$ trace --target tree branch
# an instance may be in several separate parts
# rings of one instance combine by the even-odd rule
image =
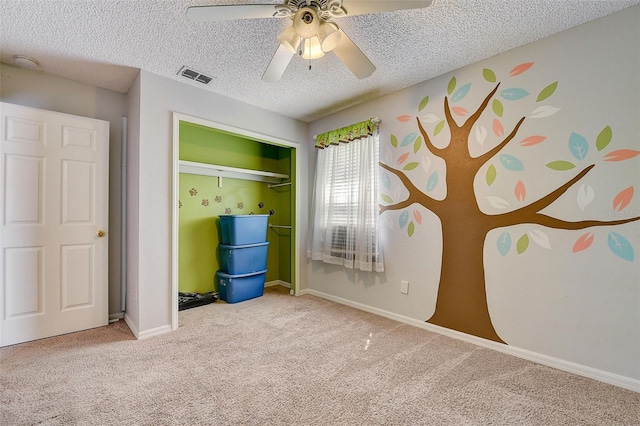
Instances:
[[[593,164],[584,169],[570,180],[544,197],[535,202],[516,210],[509,212],[504,215],[500,215],[502,223],[508,222],[511,224],[530,223],[529,222],[545,225],[539,221],[547,216],[540,214],[540,211],[552,204],[573,185],[584,177],[595,165]],[[565,223],[549,217],[548,222]],[[584,227],[595,226],[596,225],[588,225]]]
[[[452,136],[455,130],[456,129],[458,129],[462,126],[458,126],[458,125],[452,115],[451,112],[449,105],[448,98],[449,97],[445,96],[444,101],[444,112],[447,123],[452,134]],[[453,141],[453,136],[452,139]]]
[[[608,226],[614,226],[640,220],[640,217],[636,217],[612,221],[603,221],[589,220],[573,222],[562,220],[538,213],[532,220],[529,220],[525,223],[533,223],[556,229],[571,230],[578,230],[591,227]]]
[[[514,138],[525,119],[523,116],[518,122],[511,133],[499,144],[495,147],[487,152],[474,159],[474,161],[478,162],[482,165],[498,152],[505,146]]]
[[[409,206],[414,203],[418,203],[438,215],[439,207],[439,202],[429,197],[417,188],[406,175],[401,171],[393,168],[381,162],[380,161],[379,166],[397,176],[409,192],[409,195],[407,199],[401,202],[385,206],[380,206],[380,213],[381,213],[387,210],[398,210]]]
[[[496,86],[486,97],[475,113],[470,116],[467,120],[461,127],[467,127],[467,125],[470,130],[477,121],[486,108],[490,100],[495,94],[499,87],[501,83],[498,83]],[[446,102],[446,96],[445,99]]]
[[[427,132],[426,131],[423,127],[419,118],[417,117],[416,116],[418,126],[421,133],[422,134],[425,145],[429,152],[435,155],[436,155],[435,151],[440,149],[435,146],[430,139]]]

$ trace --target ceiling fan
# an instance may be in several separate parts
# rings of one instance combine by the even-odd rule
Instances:
[[[347,16],[410,9],[424,8],[430,5],[432,0],[283,0],[282,4],[251,4],[196,6],[187,8],[186,17],[192,21],[207,22],[216,22],[228,20],[266,18],[290,18],[293,24],[278,36],[280,44],[262,77],[263,81],[274,82],[280,79],[296,52],[305,59],[314,59],[322,56],[331,50],[357,78],[362,79],[370,76],[376,68],[367,57],[338,26],[334,19]]]

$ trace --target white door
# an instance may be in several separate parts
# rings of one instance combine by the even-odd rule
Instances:
[[[0,234],[1,246],[0,269],[0,346],[4,346],[105,325],[108,321],[107,245],[108,205],[108,122],[4,103],[0,103],[1,122],[0,177],[1,202],[0,211]]]

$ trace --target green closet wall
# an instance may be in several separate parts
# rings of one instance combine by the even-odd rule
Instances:
[[[227,178],[222,178],[222,187],[218,186],[218,178],[180,173],[179,178],[179,244],[178,248],[179,276],[178,291],[204,293],[217,290],[214,285],[215,272],[219,269],[219,254],[217,248],[219,241],[219,231],[218,216],[222,214],[270,214],[269,223],[276,225],[291,225],[294,217],[293,185],[284,186],[270,189],[267,183]],[[187,122],[180,122],[179,159],[188,161],[254,170],[259,170],[287,174],[294,178],[291,174],[295,160],[295,150],[248,139],[215,129]],[[267,230],[269,249],[266,282],[278,280],[293,284],[293,262],[291,246],[294,231],[289,229]]]

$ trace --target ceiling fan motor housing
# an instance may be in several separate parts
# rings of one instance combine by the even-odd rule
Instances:
[[[313,37],[317,34],[320,24],[317,12],[313,7],[305,7],[298,10],[293,17],[293,26],[297,34],[301,37],[307,39]]]

